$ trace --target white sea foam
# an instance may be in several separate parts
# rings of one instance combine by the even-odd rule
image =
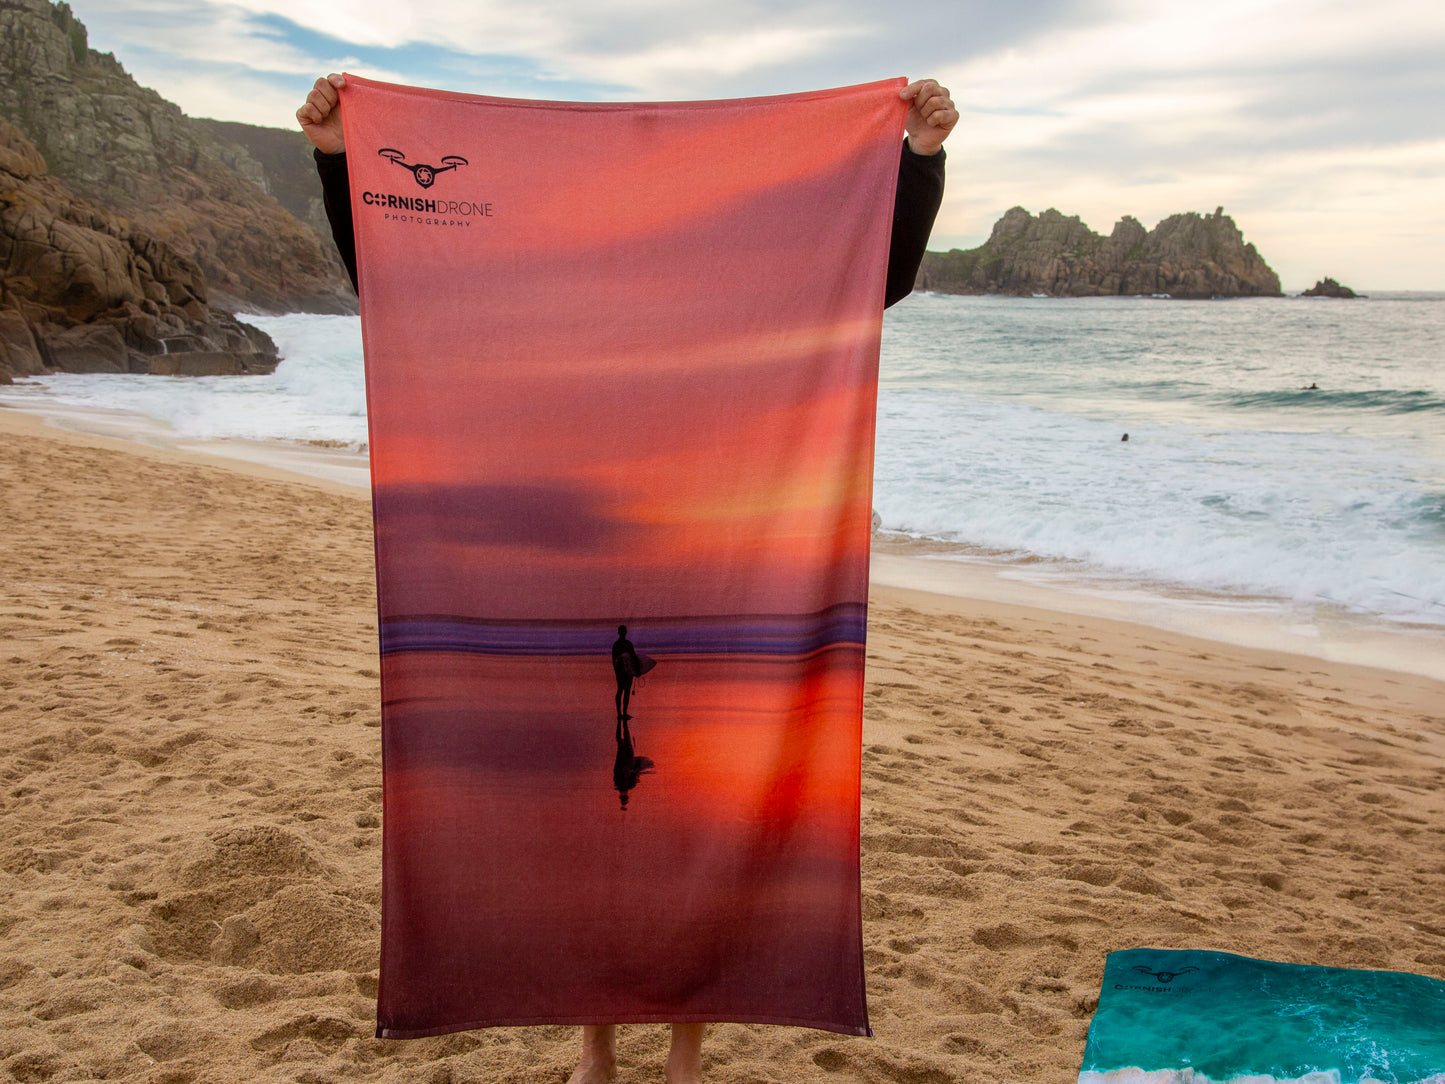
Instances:
[[[1160,591],[1244,593],[1436,627],[1445,626],[1445,327],[1445,304],[1435,298],[1321,307],[1291,300],[1166,304],[1118,299],[1068,301],[921,297],[890,313],[884,343],[874,500],[886,529],[956,542],[961,554],[982,553],[1029,563],[1029,576],[1049,570]]]
[[[21,402],[27,394],[83,407],[130,411],[166,422],[178,435],[194,439],[239,438],[258,440],[322,441],[360,447],[367,440],[365,395],[359,320],[355,317],[295,314],[279,317],[246,317],[273,337],[284,359],[273,374],[263,376],[175,377],[98,374],[57,374],[22,382],[8,392]]]
[[[885,528],[956,543],[958,555],[985,554],[1017,563],[1019,574],[1170,594],[1258,594],[1307,612],[1317,607],[1441,628],[1445,623],[1445,316],[1445,300],[1322,305],[1284,300],[1210,304],[1119,299],[1081,301],[915,297],[888,314],[880,394],[875,500]],[[336,442],[361,447],[367,438],[359,319],[295,315],[251,320],[276,338],[284,359],[271,376],[196,378],[58,375],[20,382],[3,394],[9,402],[45,399],[135,412],[165,421],[182,437]]]
[[[1115,425],[1018,404],[982,402],[910,387],[881,393],[874,502],[887,529],[960,543],[965,548],[1017,559],[1040,557],[1069,562],[1091,573],[1206,590],[1255,593],[1431,624],[1445,624],[1445,488],[1434,466],[1359,438],[1312,434],[1198,429],[1182,425],[1134,425],[1127,443]]]

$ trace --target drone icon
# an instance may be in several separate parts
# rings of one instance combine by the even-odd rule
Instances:
[[[411,171],[418,185],[424,189],[433,186],[437,174],[469,164],[466,158],[456,155],[449,155],[442,158],[442,165],[434,166],[423,163],[412,164],[405,161],[404,152],[391,148],[383,148],[378,151],[379,155]]]
[[[1177,977],[1200,969],[1195,966],[1187,966],[1176,972],[1162,971],[1156,972],[1142,965],[1136,965],[1131,969],[1153,977],[1161,983],[1167,984]]]

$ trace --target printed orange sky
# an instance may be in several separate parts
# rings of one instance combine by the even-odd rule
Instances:
[[[741,111],[688,102],[639,111],[418,96],[406,90],[352,80],[346,109],[368,362],[368,385],[373,473],[380,510],[395,491],[414,512],[425,487],[440,492],[427,513],[393,517],[382,537],[392,570],[383,582],[383,612],[486,614],[494,617],[607,615],[618,610],[693,613],[808,612],[838,601],[839,568],[850,585],[842,598],[865,598],[874,380],[896,158],[878,153],[880,131],[898,137],[903,109],[893,81],[834,95],[796,95]],[[363,203],[361,192],[491,205],[468,226],[434,225]],[[469,161],[425,187],[374,148],[396,148],[413,164],[458,155]],[[559,147],[560,167],[533,147]],[[426,142],[407,138],[419,126],[432,132]],[[514,532],[494,528],[499,518],[520,524]]]

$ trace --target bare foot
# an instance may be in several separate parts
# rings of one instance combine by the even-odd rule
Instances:
[[[582,1061],[568,1079],[567,1084],[609,1084],[616,1076],[616,1060],[597,1060],[585,1055]]]
[[[701,1023],[673,1023],[672,1028],[671,1045],[664,1067],[664,1078],[667,1084],[702,1084],[701,1048],[705,1033],[706,1025]]]
[[[674,1068],[670,1060],[664,1067],[664,1079],[667,1084],[702,1084],[701,1065]]]
[[[608,1084],[616,1077],[615,1027],[611,1025],[589,1025],[582,1028],[582,1055],[577,1067],[568,1079],[567,1084]]]

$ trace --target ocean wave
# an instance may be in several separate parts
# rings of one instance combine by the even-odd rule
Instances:
[[[875,504],[887,529],[953,543],[964,551],[1120,581],[1147,590],[1252,594],[1435,626],[1445,625],[1445,428],[1434,421],[1445,408],[1445,378],[1437,362],[1445,346],[1445,303],[1308,305],[1285,301],[1184,305],[1116,299],[1051,304],[1004,299],[924,297],[890,310],[886,329],[876,457]],[[63,374],[18,382],[5,397],[39,396],[148,414],[193,439],[236,437],[364,448],[368,435],[359,318],[297,315],[251,319],[276,339],[284,360],[270,376],[195,378]]]
[[[1386,389],[1353,391],[1300,388],[1301,389],[1264,392],[1245,392],[1208,396],[1220,405],[1239,410],[1326,409],[1372,411],[1388,414],[1445,413],[1445,399],[1429,391],[1414,389]]]
[[[366,405],[359,321],[358,317],[293,314],[279,317],[246,317],[275,339],[282,359],[275,372],[262,376],[168,377],[131,374],[54,374],[18,382],[13,391],[23,396],[32,391],[58,402],[89,408],[129,411],[164,422],[179,436],[200,440],[233,438],[306,443],[325,447],[364,448],[367,438]]]
[[[1256,390],[1221,390],[1209,382],[1181,377],[1169,379],[1101,381],[1102,390],[1113,396],[1167,402],[1191,403],[1225,412],[1322,411],[1356,411],[1390,415],[1404,415],[1422,413],[1445,413],[1445,397],[1426,389],[1381,389],[1335,390],[1308,387]]]
[[[917,391],[888,391],[880,396],[874,502],[886,529],[1022,558],[1041,557],[1099,576],[1185,589],[1280,598],[1298,605],[1326,605],[1407,622],[1445,626],[1445,501],[1439,467],[1360,438],[1244,430],[1221,432],[1178,425],[1136,425],[1126,444],[1115,425],[1017,404],[982,403]]]

